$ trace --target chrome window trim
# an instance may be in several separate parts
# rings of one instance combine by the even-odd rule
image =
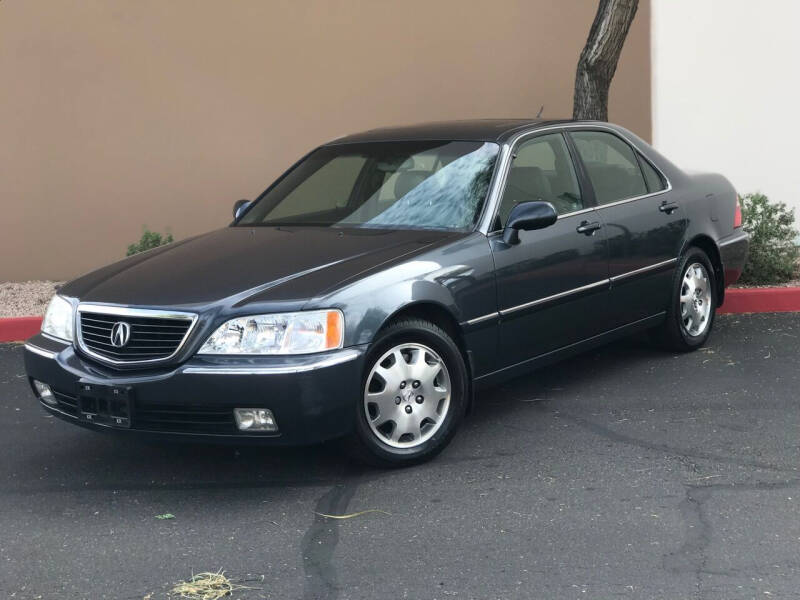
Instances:
[[[353,349],[339,351],[333,355],[327,355],[314,362],[297,365],[255,366],[187,366],[181,371],[186,374],[229,375],[262,375],[291,374],[307,372],[348,362],[358,357],[362,353]]]
[[[557,216],[557,220],[564,218],[576,216],[586,213],[591,212],[596,210],[596,207],[590,207],[560,215]]]
[[[76,339],[79,349],[84,353],[99,361],[113,365],[128,365],[159,364],[170,360],[176,356],[184,346],[198,322],[198,315],[195,313],[171,310],[137,308],[128,306],[106,304],[86,303],[82,302],[76,308]],[[190,325],[181,341],[173,353],[166,357],[156,359],[138,360],[122,360],[112,359],[96,353],[87,348],[83,342],[80,313],[89,312],[122,317],[138,317],[183,320],[191,320]]]
[[[535,300],[508,308],[499,310],[499,315],[504,316],[531,307],[554,300],[602,286],[610,284],[611,279],[604,279],[589,284],[568,290]]]
[[[629,203],[634,201],[641,200],[663,194],[671,190],[670,188],[664,190],[630,198],[628,198],[605,204],[594,207],[595,210],[599,211],[607,208]]]
[[[33,353],[49,359],[55,359],[58,353],[57,352],[44,349],[30,343],[26,343],[24,346],[26,350],[27,350]]]
[[[632,276],[654,270],[673,264],[677,263],[677,258],[670,259],[631,271],[610,277],[611,283],[618,281],[623,280]]]
[[[558,218],[573,216],[581,213],[618,205],[667,193],[673,189],[670,180],[664,172],[656,165],[626,136],[612,127],[593,123],[566,123],[527,130],[516,134],[503,144],[501,151],[501,159],[497,173],[488,197],[486,212],[478,230],[489,235],[503,230],[490,230],[491,224],[496,216],[505,186],[513,154],[512,150],[517,143],[530,136],[535,136],[540,133],[557,130],[564,132],[571,129],[583,129],[589,131],[596,129],[608,132],[620,138],[632,148],[634,152],[648,162],[660,175],[666,184],[666,188],[659,191],[624,199],[611,203],[589,207],[558,216]]]

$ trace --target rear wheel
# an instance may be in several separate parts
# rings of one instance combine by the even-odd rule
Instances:
[[[353,453],[361,460],[383,466],[404,466],[425,461],[439,453],[451,440],[465,412],[468,385],[466,368],[461,353],[450,335],[434,324],[418,319],[408,319],[390,325],[378,337],[368,353],[362,385],[362,396],[359,400],[356,412],[356,431],[350,440]]]
[[[691,351],[703,346],[711,333],[716,311],[716,284],[713,267],[706,253],[695,247],[691,247],[681,258],[675,273],[671,298],[665,322],[654,332],[658,340],[669,349],[677,351]]]

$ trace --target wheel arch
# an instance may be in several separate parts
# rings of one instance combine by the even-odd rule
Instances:
[[[408,318],[418,318],[437,325],[450,335],[461,353],[467,370],[468,396],[468,402],[467,411],[471,410],[474,398],[473,369],[471,355],[467,347],[461,326],[453,313],[443,304],[428,300],[423,300],[404,305],[386,318],[380,328],[376,333],[375,338],[383,330],[395,322]]]
[[[699,248],[705,252],[712,263],[714,270],[716,284],[717,300],[717,306],[723,305],[725,289],[724,276],[724,269],[719,249],[717,245],[711,237],[705,234],[698,234],[686,243],[681,253],[682,256],[690,247],[695,247]]]

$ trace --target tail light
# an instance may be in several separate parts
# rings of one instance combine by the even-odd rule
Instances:
[[[737,193],[736,198],[734,221],[734,228],[741,228],[743,221],[742,212],[740,199]]]

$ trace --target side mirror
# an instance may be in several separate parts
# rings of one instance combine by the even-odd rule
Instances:
[[[234,219],[238,219],[241,214],[248,208],[251,203],[249,200],[244,199],[240,199],[234,203],[233,208],[233,213]]]
[[[513,245],[519,243],[519,238],[518,234],[519,230],[535,230],[547,227],[555,223],[558,216],[556,211],[551,203],[542,201],[534,201],[519,203],[513,208],[508,218],[503,234],[503,239],[506,244]]]

